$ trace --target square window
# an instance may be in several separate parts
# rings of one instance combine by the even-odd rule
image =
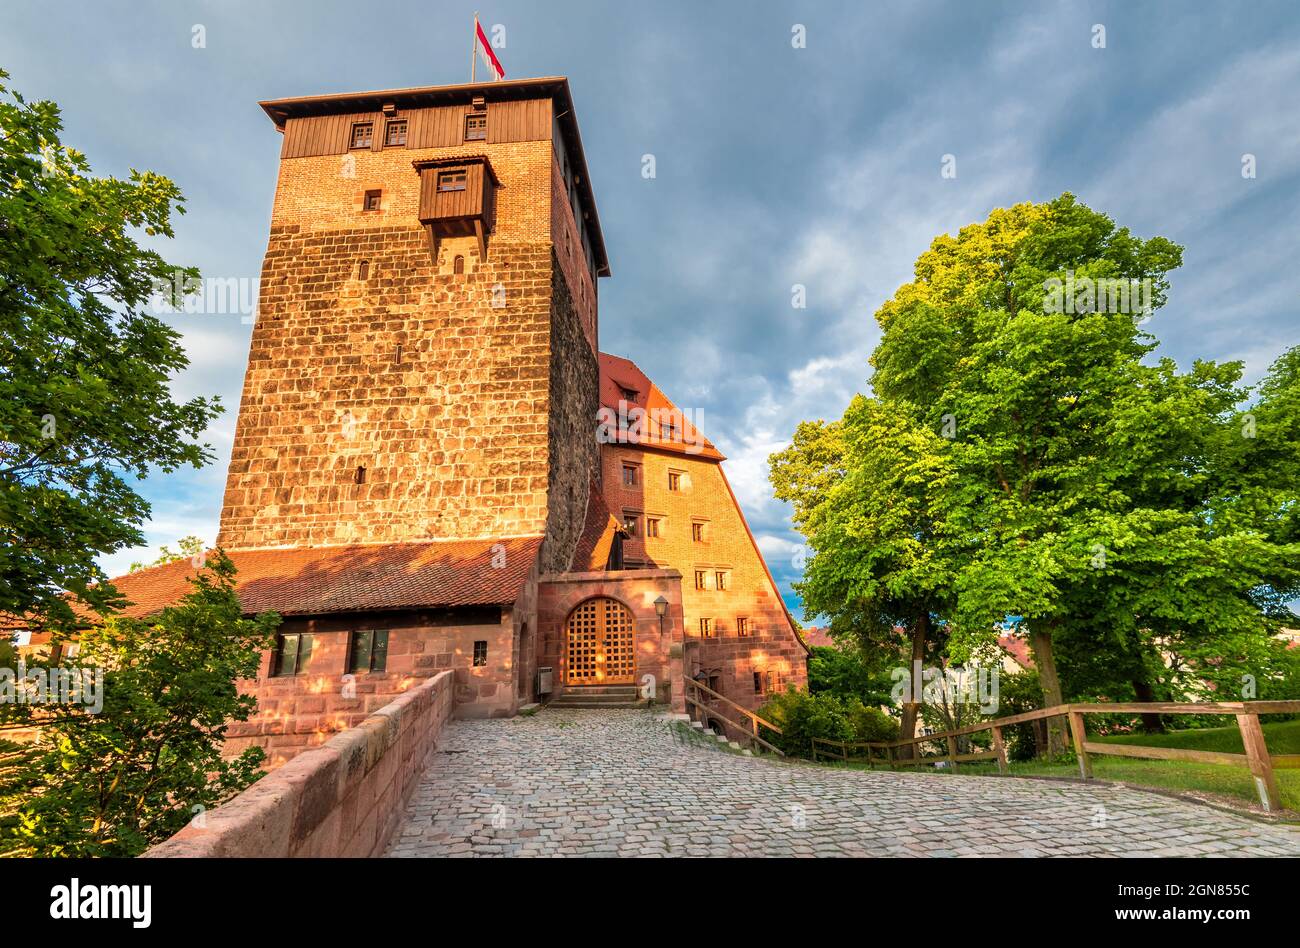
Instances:
[[[373,136],[373,123],[369,122],[353,123],[351,135],[351,148],[368,148],[372,146]]]
[[[627,534],[630,538],[638,536],[638,532],[639,514],[631,513],[625,513],[623,519],[623,524]]]
[[[623,485],[627,487],[633,487],[637,485],[638,481],[638,471],[635,465],[624,464],[622,467],[623,481]]]
[[[713,622],[711,618],[700,618],[699,623],[701,637],[713,637]]]
[[[748,617],[738,617],[736,620],[736,628],[738,636],[747,636],[750,634],[749,630]]]
[[[728,587],[728,573],[724,571],[715,571],[715,588],[720,591],[725,591]]]
[[[487,640],[478,640],[474,642],[473,651],[473,667],[485,667],[487,664]]]
[[[695,573],[695,589],[700,590],[707,589],[707,571],[697,571]]]
[[[276,649],[273,658],[271,676],[276,677],[291,676],[303,673],[309,667],[314,637],[311,633],[291,633],[278,636]]]
[[[352,632],[349,653],[348,673],[382,672],[386,670],[386,660],[388,644],[388,630],[360,630]]]
[[[474,113],[466,116],[464,141],[482,141],[486,139],[487,131],[487,113]]]
[[[387,122],[386,126],[385,141],[385,146],[404,146],[407,141],[407,120],[395,120]]]
[[[440,172],[437,179],[437,191],[442,192],[453,192],[467,190],[467,174],[464,168]]]
[[[646,521],[646,535],[649,539],[651,537],[658,538],[660,535],[660,518],[648,518]]]
[[[364,196],[363,209],[366,211],[377,211],[381,209],[381,190],[367,190]]]
[[[668,490],[671,492],[678,492],[681,488],[681,474],[678,472],[670,472],[668,474]]]

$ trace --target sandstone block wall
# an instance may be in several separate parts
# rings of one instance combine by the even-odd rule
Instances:
[[[382,854],[452,712],[452,671],[446,671],[391,701],[357,726],[336,735],[322,746],[302,754],[222,806],[203,815],[202,825],[192,824],[143,855],[154,858],[203,857],[370,857]]]

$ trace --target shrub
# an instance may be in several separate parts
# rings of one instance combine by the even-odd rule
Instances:
[[[761,736],[790,756],[810,757],[813,738],[847,742],[896,740],[898,732],[897,724],[886,714],[877,708],[866,705],[857,697],[843,698],[826,692],[816,693],[791,689],[773,696],[757,713],[783,730],[779,735],[765,729]]]

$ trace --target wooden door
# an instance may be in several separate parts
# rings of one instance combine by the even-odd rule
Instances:
[[[590,599],[577,607],[570,616],[567,626],[567,684],[576,686],[587,685],[626,684],[635,683],[635,634],[633,617],[627,608],[612,598]]]

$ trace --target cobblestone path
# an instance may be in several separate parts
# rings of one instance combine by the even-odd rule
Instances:
[[[544,710],[528,718],[449,722],[442,744],[416,790],[388,854],[395,857],[472,856],[1259,856],[1300,855],[1300,828],[1267,824],[1167,797],[1119,787],[1005,778],[840,770],[740,755],[710,744],[651,711]]]

